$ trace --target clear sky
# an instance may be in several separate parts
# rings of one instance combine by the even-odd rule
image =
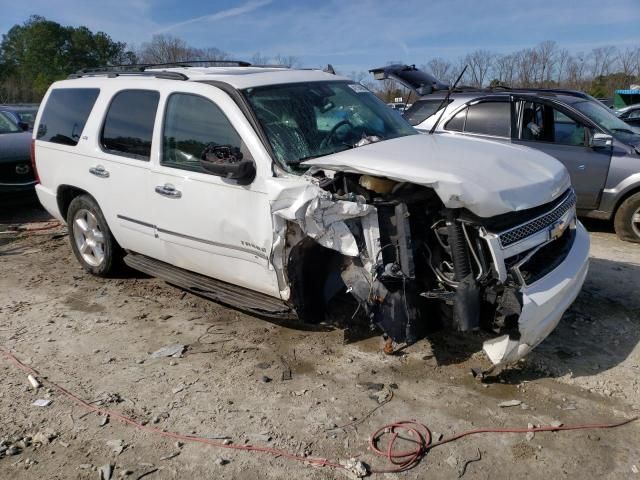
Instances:
[[[148,40],[156,33],[168,33],[182,38],[195,47],[216,47],[239,59],[249,59],[256,51],[267,57],[279,54],[297,56],[305,66],[314,67],[331,63],[340,71],[366,70],[392,60],[420,64],[435,56],[452,59],[478,48],[507,52],[534,45],[545,40],[554,40],[572,52],[587,51],[596,46],[613,45],[622,48],[640,45],[640,0],[416,0],[394,1],[352,0],[297,1],[293,0],[82,0],[0,0],[0,34],[35,13],[66,25],[84,25],[95,31],[102,30],[114,39],[136,45]]]

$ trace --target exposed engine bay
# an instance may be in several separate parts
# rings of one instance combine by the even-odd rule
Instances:
[[[436,327],[465,332],[481,329],[501,336],[501,354],[489,355],[494,364],[514,361],[536,345],[529,345],[518,354],[510,353],[520,342],[519,320],[523,309],[523,288],[543,277],[565,259],[575,237],[575,196],[570,189],[550,204],[519,212],[508,213],[487,219],[478,217],[464,208],[446,208],[432,188],[359,173],[336,172],[315,168],[308,173],[314,188],[296,204],[282,210],[274,209],[275,216],[287,219],[284,269],[290,288],[290,298],[300,317],[307,320],[318,316],[332,295],[345,290],[353,296],[372,327],[380,331],[394,344],[412,344]]]

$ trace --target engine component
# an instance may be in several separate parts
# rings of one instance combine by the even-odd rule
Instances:
[[[397,182],[383,178],[378,177],[374,177],[367,175],[362,175],[359,180],[359,184],[364,188],[372,191],[379,194],[390,194]]]

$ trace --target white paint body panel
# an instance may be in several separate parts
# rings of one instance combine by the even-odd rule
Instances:
[[[573,246],[564,262],[546,276],[534,284],[521,290],[523,297],[523,306],[519,321],[519,330],[522,337],[518,340],[512,340],[506,335],[485,342],[483,347],[493,364],[499,365],[512,363],[525,356],[554,330],[564,313],[574,301],[581,289],[588,271],[590,239],[588,233],[579,221],[576,228],[576,236]]]
[[[362,173],[432,187],[448,208],[464,207],[481,217],[490,217],[504,213],[527,209],[550,202],[567,189],[570,185],[569,175],[564,166],[550,156],[529,148],[498,143],[482,139],[434,135],[414,135],[371,144],[305,162],[305,164],[338,170]]]

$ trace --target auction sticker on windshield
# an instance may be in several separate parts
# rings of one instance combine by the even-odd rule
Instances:
[[[348,86],[354,91],[358,93],[367,93],[370,91],[363,86],[359,84],[349,84]]]

